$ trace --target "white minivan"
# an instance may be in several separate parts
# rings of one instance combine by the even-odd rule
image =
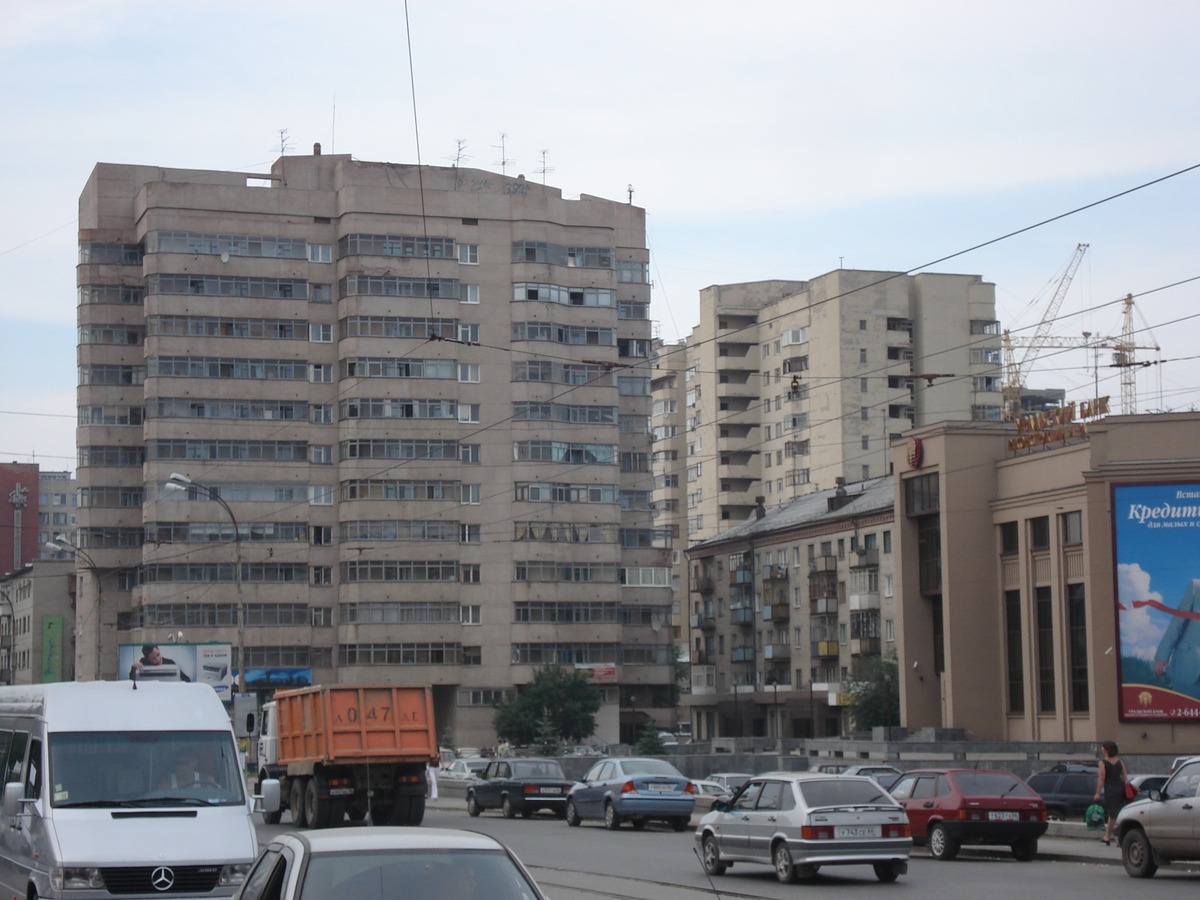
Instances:
[[[257,799],[249,797],[229,717],[209,684],[121,681],[48,684],[0,688],[0,766],[4,779],[0,815],[0,896],[36,900],[40,897],[76,900],[107,900],[169,894],[173,900],[232,896],[258,853],[252,814]],[[263,786],[266,806],[278,808],[278,781]]]

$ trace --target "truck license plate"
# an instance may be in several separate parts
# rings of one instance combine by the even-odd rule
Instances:
[[[1015,811],[990,811],[988,816],[990,821],[1019,821],[1019,813]]]
[[[351,795],[354,793],[354,789],[350,787],[346,787],[344,788],[330,788],[328,792],[330,796],[338,796]]]
[[[835,826],[835,838],[875,838],[881,836],[881,826],[858,825],[860,826]]]

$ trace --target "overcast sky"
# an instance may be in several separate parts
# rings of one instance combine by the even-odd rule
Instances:
[[[772,278],[809,279],[839,267],[907,271],[992,238],[1200,163],[1199,5],[1194,0],[941,2],[707,2],[703,0],[442,2],[409,0],[409,15],[421,162],[448,166],[463,139],[466,166],[500,171],[502,133],[508,172],[537,180],[546,150],[546,180],[571,197],[586,193],[635,202],[647,209],[655,321],[662,338],[684,337],[697,320],[698,292],[705,285]],[[37,460],[48,468],[74,468],[76,216],[78,196],[97,161],[264,172],[279,154],[282,128],[293,153],[309,153],[313,143],[364,160],[416,162],[417,146],[403,3],[352,2],[73,2],[0,0],[0,108],[5,128],[0,147],[0,326],[3,336],[0,459]],[[999,316],[1007,326],[1034,326],[1077,242],[1091,245],[1061,312],[1077,312],[1132,293],[1165,362],[1139,374],[1139,410],[1192,408],[1200,397],[1199,343],[1200,317],[1200,282],[1154,291],[1200,274],[1199,169],[1009,240],[931,267],[932,271],[974,273],[996,284]],[[1069,400],[1093,395],[1090,353],[1046,353],[1032,383],[1069,388]],[[1117,333],[1118,309],[1065,319],[1055,333]],[[1117,376],[1101,353],[1100,394],[1120,395]]]

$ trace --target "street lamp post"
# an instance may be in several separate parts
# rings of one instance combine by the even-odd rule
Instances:
[[[772,710],[775,727],[775,737],[782,737],[782,730],[780,726],[778,710],[778,682],[777,678],[773,677],[768,681],[768,685],[772,687],[774,696]]]
[[[45,548],[58,552],[71,552],[77,557],[81,557],[91,573],[96,587],[95,618],[95,680],[102,680],[103,618],[102,591],[102,584],[99,568],[89,554],[81,548],[67,540],[64,535],[56,535],[53,540],[45,544]],[[80,622],[75,630],[78,637],[80,626],[84,623]]]
[[[246,693],[245,630],[245,621],[242,579],[242,553],[240,529],[235,515],[228,503],[223,499],[215,489],[197,482],[180,473],[171,473],[165,487],[170,490],[179,491],[193,489],[200,491],[207,497],[220,505],[229,517],[233,527],[235,556],[234,578],[235,582],[237,627],[236,647],[238,671],[238,693]]]

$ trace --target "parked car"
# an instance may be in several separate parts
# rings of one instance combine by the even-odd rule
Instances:
[[[442,900],[447,897],[473,896],[477,885],[490,900],[546,900],[544,895],[518,859],[500,842],[483,834],[445,829],[393,827],[352,827],[276,835],[262,850],[234,900],[298,900],[302,897],[316,898],[344,897],[365,900],[381,897],[381,885],[402,885],[405,900]]]
[[[909,771],[903,774],[890,789],[891,796],[905,807],[911,826],[914,843],[927,843],[934,859],[953,860],[963,844],[1007,844],[1018,861],[1030,861],[1036,857],[1039,837],[1047,830],[1046,803],[1028,784],[1012,773],[1002,770],[938,769]]]
[[[750,862],[773,866],[778,880],[786,884],[814,876],[822,865],[871,864],[878,879],[889,883],[905,872],[912,843],[906,812],[871,778],[810,773],[782,773],[751,778],[729,802],[723,802],[702,818],[694,835],[706,873],[719,876],[734,862]]]
[[[1134,799],[1141,799],[1145,798],[1150,790],[1160,790],[1166,783],[1170,776],[1168,775],[1141,774],[1129,776],[1129,783],[1133,785],[1138,793]]]
[[[599,761],[587,772],[581,782],[574,785],[567,797],[565,815],[568,825],[578,826],[583,819],[602,819],[609,830],[617,830],[627,818],[635,829],[640,830],[651,820],[667,821],[676,831],[683,831],[688,827],[695,804],[695,788],[685,776],[665,760],[652,758],[608,758]]]
[[[900,777],[901,771],[890,765],[867,764],[849,766],[839,774],[846,775],[866,776],[873,778],[886,789]]]
[[[439,774],[439,783],[467,784],[483,772],[486,768],[489,761],[483,758],[476,758],[464,759],[460,758],[456,760],[445,770]]]
[[[1147,799],[1132,801],[1118,813],[1115,834],[1120,843],[1123,863],[1130,877],[1153,877],[1159,866],[1180,860],[1200,860],[1200,757],[1194,757],[1180,765],[1163,788],[1150,790]]]
[[[1193,758],[1192,756],[1181,756],[1174,759],[1168,771],[1169,775],[1173,774],[1179,767]]]
[[[1071,764],[1060,764],[1047,771],[1031,776],[1027,783],[1045,801],[1048,818],[1056,820],[1075,818],[1082,820],[1087,809],[1093,803],[1098,779],[1097,767]]]
[[[658,738],[664,747],[677,747],[679,743],[678,739],[674,733],[664,731],[660,731],[658,734]]]
[[[710,810],[717,801],[728,801],[734,793],[718,782],[705,780],[693,780],[692,782],[695,792],[697,806],[707,806]]]
[[[492,759],[482,774],[468,787],[466,802],[468,814],[476,818],[485,809],[500,808],[506,818],[514,818],[517,814],[529,819],[538,809],[551,809],[559,819],[565,818],[565,803],[567,794],[574,783],[567,779],[559,763],[555,760],[530,758]]]
[[[706,780],[722,784],[731,795],[739,788],[754,776],[749,773],[739,773],[719,772],[708,775]]]

